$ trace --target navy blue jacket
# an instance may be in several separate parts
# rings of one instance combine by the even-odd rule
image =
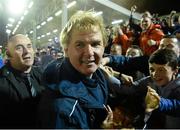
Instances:
[[[149,70],[148,66],[149,68],[148,62],[149,56],[132,57],[130,57],[116,55],[112,55],[108,56],[110,59],[110,64],[109,62],[108,66],[111,66],[113,69],[122,73],[128,74],[128,72],[137,71],[139,71],[143,73],[147,76],[149,75]]]
[[[106,116],[106,112],[103,105],[107,103],[108,95],[108,87],[107,82],[100,69],[98,69],[93,75],[91,79],[81,74],[76,70],[73,67],[70,63],[68,58],[65,58],[62,63],[57,70],[59,76],[56,75],[59,81],[58,83],[57,80],[53,83],[52,81],[47,84],[47,88],[41,101],[39,109],[40,115],[40,122],[42,128],[62,128],[64,129],[71,128],[75,129],[80,128],[84,129],[95,128],[99,128]],[[54,75],[48,75],[51,76],[56,76]]]
[[[158,129],[159,128],[164,129],[162,128],[169,129],[175,129],[180,128],[180,78],[176,78],[178,79],[172,81],[165,86],[161,87],[159,87],[153,84],[150,85],[152,88],[156,90],[156,91],[161,97],[159,108],[153,111],[150,118],[147,123],[147,128],[154,128]]]
[[[153,88],[161,97],[159,108],[155,110],[152,112],[150,117],[146,123],[147,124],[146,128],[153,129],[161,129],[166,128],[171,129],[180,128],[180,87],[180,78],[176,78],[178,79],[172,81],[165,86],[161,87],[158,87],[149,76],[138,81],[134,82],[134,86],[131,87],[132,90],[134,90],[134,95],[135,93],[144,96],[140,97],[145,99],[145,96],[147,92],[147,86],[149,86]]]
[[[158,87],[153,81],[150,76],[146,77],[133,83],[132,87],[122,86],[122,84],[120,89],[116,89],[116,92],[117,96],[121,97],[121,100],[123,95],[126,100],[126,103],[129,105],[126,105],[127,110],[130,109],[132,113],[133,111],[133,107],[137,108],[135,109],[134,109],[136,114],[139,111],[135,110],[139,107],[138,106],[144,106],[142,105],[146,102],[144,101],[147,91],[147,86],[149,86],[151,87],[161,96],[159,108],[155,110],[151,113],[150,118],[145,122],[147,126],[145,127],[150,129],[154,128],[155,129],[164,129],[162,128],[175,129],[180,128],[180,78],[177,78],[177,79],[170,82],[165,86],[161,87]],[[142,115],[138,114],[141,116],[145,115],[145,113],[143,113],[143,107],[142,108],[140,112],[142,112]],[[144,109],[145,111],[145,106]]]

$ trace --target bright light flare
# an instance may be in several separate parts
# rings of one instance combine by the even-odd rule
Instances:
[[[26,5],[27,4],[27,0],[9,0],[8,3],[7,7],[8,5],[8,10],[9,10],[11,14],[17,15],[23,13]]]
[[[124,21],[121,19],[119,20],[112,21],[111,25],[112,24],[116,24],[121,23]]]

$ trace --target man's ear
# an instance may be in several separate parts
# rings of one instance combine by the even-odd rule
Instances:
[[[64,48],[65,56],[68,57],[68,48]]]
[[[177,76],[179,71],[179,67],[177,67],[174,71],[174,75]]]
[[[12,57],[8,49],[6,49],[6,54],[8,58]]]

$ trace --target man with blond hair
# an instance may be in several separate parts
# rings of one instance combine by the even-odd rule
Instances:
[[[95,16],[95,12],[87,11],[79,11],[71,17],[69,21],[65,27],[62,31],[60,37],[60,41],[64,47],[65,57],[60,66],[56,72],[58,73],[57,82],[53,82],[49,83],[45,94],[42,99],[40,105],[41,118],[41,122],[42,128],[61,128],[65,129],[69,128],[76,129],[80,128],[83,129],[96,128],[100,128],[102,121],[105,119],[106,111],[104,107],[107,103],[108,92],[108,88],[107,83],[104,76],[102,72],[99,68],[104,51],[104,48],[107,42],[106,37],[105,28],[103,24],[102,16]],[[51,104],[46,104],[51,99]]]

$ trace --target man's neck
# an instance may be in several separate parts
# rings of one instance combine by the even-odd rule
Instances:
[[[30,73],[32,67],[22,68],[16,67],[11,65],[12,68],[20,72],[25,73]]]

